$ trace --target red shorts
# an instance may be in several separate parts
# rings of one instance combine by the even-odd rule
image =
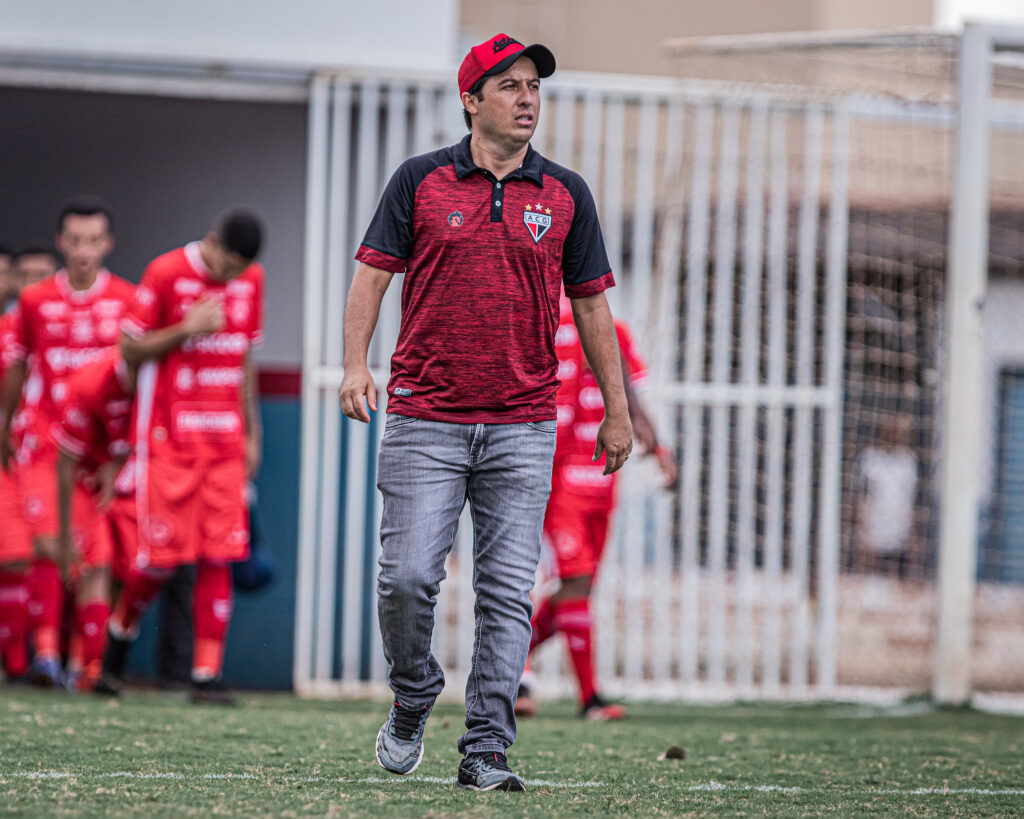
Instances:
[[[99,509],[99,496],[75,483],[72,497],[72,519],[71,531],[72,541],[78,554],[78,562],[82,567],[105,567],[111,565],[114,549],[106,512]]]
[[[136,559],[138,548],[138,533],[135,494],[128,496],[116,496],[107,511],[107,522],[113,546],[112,571],[114,577],[122,581],[126,579]]]
[[[0,469],[0,565],[32,560],[33,555],[32,536],[24,517],[24,510],[19,482],[18,467],[12,459],[10,472]]]
[[[565,579],[580,576],[595,576],[606,543],[612,509],[608,504],[595,504],[568,494],[552,491],[546,511],[543,530],[556,558],[559,577]]]
[[[57,495],[56,460],[56,448],[36,453],[33,458],[19,468],[19,476],[25,520],[33,537],[57,538],[59,530],[59,519]]]
[[[171,459],[150,458],[147,463],[138,462],[136,491],[139,539],[136,563],[138,567],[166,568],[205,561],[230,562],[245,560],[249,554],[249,525],[246,498],[247,473],[243,459],[211,461],[199,460],[189,463],[181,463]]]

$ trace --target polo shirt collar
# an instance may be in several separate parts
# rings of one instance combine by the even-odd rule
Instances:
[[[543,157],[529,145],[523,164],[507,175],[506,179],[526,179],[533,182],[543,188]],[[460,181],[476,171],[483,171],[473,161],[470,148],[472,134],[468,134],[453,148],[455,175]]]

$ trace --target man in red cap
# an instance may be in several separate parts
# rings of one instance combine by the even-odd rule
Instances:
[[[383,497],[378,609],[394,704],[377,738],[376,757],[385,770],[410,774],[423,758],[423,727],[445,678],[430,649],[434,606],[463,505],[469,500],[474,528],[475,645],[466,691],[466,732],[460,739],[459,787],[525,791],[525,781],[509,769],[504,752],[515,740],[514,698],[530,644],[531,591],[538,561],[556,437],[557,360],[555,346],[561,286],[570,300],[580,340],[602,395],[606,413],[597,434],[595,458],[607,452],[606,473],[619,470],[633,447],[615,329],[603,290],[614,284],[592,196],[580,176],[544,158],[529,145],[540,115],[540,80],[554,73],[555,59],[543,45],[527,46],[501,33],[470,50],[459,69],[458,83],[470,133],[459,144],[406,161],[391,179],[355,258],[360,262],[349,291],[344,317],[345,373],[339,397],[346,416],[365,423],[377,408],[377,390],[365,360],[383,296],[395,274],[404,274],[401,328],[387,391],[387,423],[379,454],[378,485]]]

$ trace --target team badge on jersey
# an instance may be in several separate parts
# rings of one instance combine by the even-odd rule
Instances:
[[[551,211],[550,208],[544,208],[539,203],[535,205],[526,205],[523,215],[523,220],[535,243],[539,243],[540,240],[550,228],[552,223]]]
[[[453,227],[458,227],[463,224],[464,218],[460,211],[456,210],[449,214],[447,220],[448,224]]]

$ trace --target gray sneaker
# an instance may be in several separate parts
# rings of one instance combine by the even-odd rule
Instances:
[[[376,744],[376,758],[381,767],[390,772],[401,775],[412,773],[419,765],[423,756],[423,730],[431,708],[414,709],[402,707],[396,699],[385,723],[379,731]]]
[[[525,780],[509,769],[505,755],[497,752],[468,753],[460,764],[458,772],[458,784],[460,788],[482,791],[497,790],[522,792],[526,791]]]

